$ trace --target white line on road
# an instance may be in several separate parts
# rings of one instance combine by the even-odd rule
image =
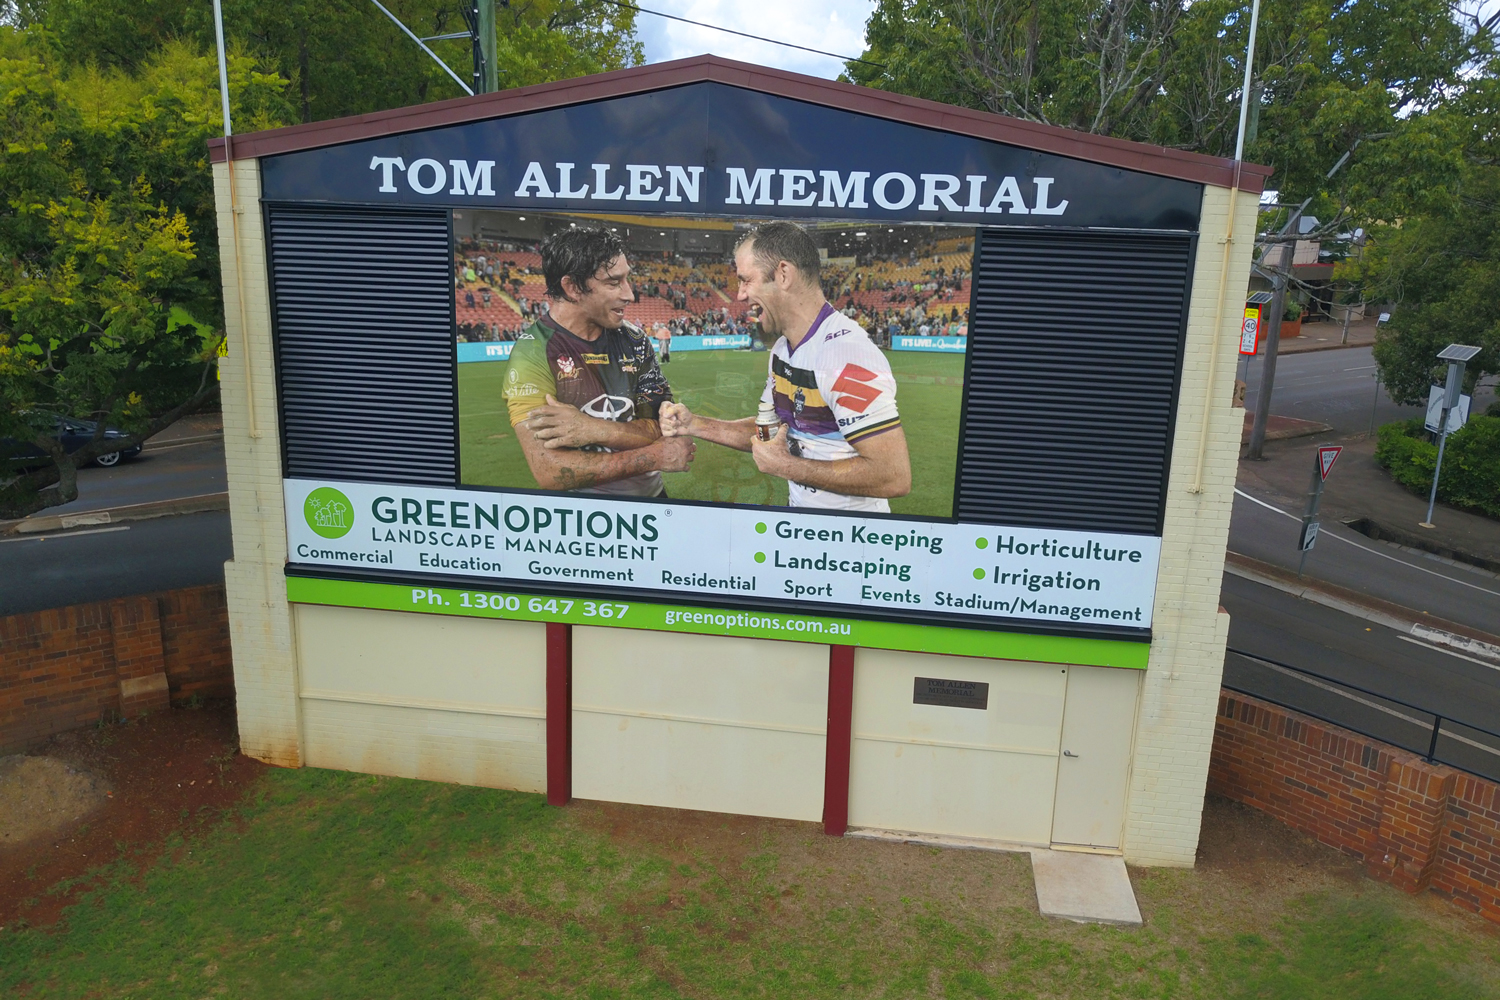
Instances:
[[[1370,370],[1376,368],[1376,365],[1368,365],[1366,366],[1362,366],[1342,369],[1344,372]]]
[[[1323,532],[1320,537],[1325,536],[1410,568],[1500,598],[1500,592],[1440,573],[1379,551],[1330,532]],[[1235,494],[1283,516],[1300,522],[1301,518],[1282,510],[1235,487]]]
[[[85,535],[125,531],[130,530],[130,525],[123,525],[112,527],[74,531],[64,531],[52,533],[0,539],[0,543],[12,542],[57,540]]]
[[[1500,670],[1500,665],[1463,654],[1407,635],[1398,634],[1397,638],[1452,656],[1462,659],[1496,670]]]

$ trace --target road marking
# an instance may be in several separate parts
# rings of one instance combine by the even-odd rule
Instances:
[[[116,526],[78,531],[67,531],[0,539],[0,543],[13,542],[55,540],[93,534],[126,531],[131,529],[129,525]]]
[[[1362,366],[1342,369],[1346,372],[1353,371],[1359,371],[1375,369],[1377,365],[1369,365],[1365,366]]]
[[[1396,718],[1431,732],[1432,723],[1413,717],[1311,677],[1240,653],[1234,654],[1272,670]],[[1445,729],[1440,729],[1440,734],[1496,756],[1500,756],[1500,749],[1481,743]]]
[[[1392,556],[1338,535],[1330,531],[1324,531],[1319,536],[1336,540],[1418,571],[1500,598],[1500,592],[1449,576]],[[1236,487],[1233,493],[1290,519],[1300,522],[1301,518],[1280,509],[1243,491]]]
[[[1466,660],[1496,670],[1500,670],[1500,665],[1448,649],[1408,635],[1398,634],[1397,638],[1458,658]]]

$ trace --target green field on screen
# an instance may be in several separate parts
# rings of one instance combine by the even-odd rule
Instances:
[[[890,502],[894,514],[951,517],[962,392],[964,356],[905,352],[886,352],[898,382],[898,405],[910,452],[913,475],[912,494]],[[508,364],[501,362],[477,362],[458,365],[461,471],[464,485],[536,488],[516,439],[501,392]],[[678,352],[664,368],[675,397],[697,413],[722,419],[753,416],[767,374],[767,353],[742,351]],[[786,481],[760,474],[749,454],[700,441],[691,471],[665,475],[666,490],[671,497],[732,503],[786,505]]]

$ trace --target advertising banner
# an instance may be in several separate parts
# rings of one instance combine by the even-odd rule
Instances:
[[[1161,540],[1150,536],[961,524],[772,508],[746,508],[629,498],[438,489],[363,483],[286,480],[285,493],[290,561],[298,566],[365,570],[598,588],[600,593],[643,592],[671,597],[773,601],[787,607],[859,609],[925,618],[1060,623],[1142,630],[1150,627]]]
[[[891,339],[891,350],[902,351],[953,353],[964,353],[967,349],[967,336],[896,336]]]
[[[508,361],[514,344],[508,341],[489,343],[457,343],[457,362],[461,364],[473,362],[498,361]]]
[[[745,349],[751,347],[751,337],[747,334],[737,334],[733,335],[674,335],[670,341],[670,351],[674,353],[731,349]],[[660,351],[660,344],[656,344],[658,351]]]

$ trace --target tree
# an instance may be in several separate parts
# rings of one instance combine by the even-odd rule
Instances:
[[[20,516],[76,498],[76,468],[102,454],[139,443],[182,415],[211,402],[217,393],[212,364],[222,325],[211,190],[208,185],[206,140],[219,131],[216,62],[177,43],[163,48],[137,74],[60,66],[39,33],[0,27],[0,124],[8,138],[0,156],[0,348],[0,436],[33,443],[49,456],[44,467],[0,478],[0,517]],[[231,60],[231,95],[245,121],[276,124],[284,81],[258,71],[252,59]],[[57,415],[98,420],[94,442],[68,456],[53,435]],[[115,425],[131,436],[105,443],[104,426]]]
[[[225,34],[289,82],[299,121],[323,120],[462,96],[464,91],[368,0],[223,0]],[[523,86],[636,65],[643,60],[633,10],[587,0],[515,0],[497,12],[498,60],[501,87]],[[60,53],[78,53],[77,59],[134,72],[171,38],[187,39],[203,51],[213,50],[212,5],[201,0],[33,0],[24,16],[49,27]],[[457,2],[435,0],[382,0],[385,6],[421,37],[466,30]],[[466,82],[472,70],[468,40],[433,41],[430,45]]]
[[[1242,0],[882,0],[868,21],[866,63],[849,63],[847,73],[853,82],[1044,123],[1219,156],[1234,154],[1250,9]],[[1314,196],[1308,211],[1333,227],[1372,218],[1389,218],[1451,180],[1458,162],[1442,131],[1435,131],[1424,113],[1460,84],[1474,53],[1474,37],[1455,22],[1448,0],[1266,0],[1262,7],[1252,87],[1252,127],[1245,158],[1273,166],[1284,201]],[[1357,153],[1329,183],[1327,170],[1356,145]]]
[[[1456,179],[1404,219],[1372,228],[1366,254],[1342,268],[1342,275],[1363,284],[1372,298],[1393,304],[1391,323],[1380,331],[1374,352],[1380,376],[1393,400],[1410,405],[1425,405],[1429,387],[1445,378],[1446,366],[1435,355],[1451,342],[1483,348],[1466,366],[1466,391],[1472,392],[1479,381],[1500,373],[1500,59],[1490,57],[1469,76],[1461,92],[1439,114],[1449,124],[1461,162]]]

